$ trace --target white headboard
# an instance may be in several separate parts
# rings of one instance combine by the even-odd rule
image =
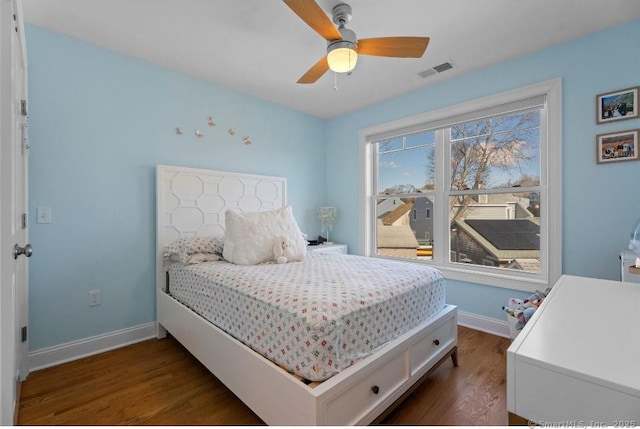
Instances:
[[[269,210],[286,207],[287,178],[256,175],[164,165],[158,165],[156,171],[157,213],[156,252],[156,282],[159,290],[164,290],[165,278],[162,255],[164,247],[178,238],[188,236],[200,236],[223,235],[225,227],[225,212],[229,209],[245,212]]]

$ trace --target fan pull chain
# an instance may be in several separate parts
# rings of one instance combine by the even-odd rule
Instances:
[[[337,79],[338,73],[336,72],[334,72],[334,88],[333,86],[334,91],[337,91],[338,89],[337,83]]]

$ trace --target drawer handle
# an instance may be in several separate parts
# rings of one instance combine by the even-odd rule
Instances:
[[[371,388],[371,391],[376,395],[378,394],[380,390],[379,386],[375,385]]]
[[[436,338],[433,342],[433,344],[437,346],[440,345],[440,341],[437,339]]]

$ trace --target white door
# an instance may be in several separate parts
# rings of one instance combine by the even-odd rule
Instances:
[[[28,370],[27,361],[28,345],[27,341],[28,303],[28,258],[32,251],[28,244],[27,221],[27,164],[28,148],[26,122],[26,58],[21,6],[18,0],[0,0],[0,221],[0,425],[13,425],[19,398],[21,381],[26,378]]]

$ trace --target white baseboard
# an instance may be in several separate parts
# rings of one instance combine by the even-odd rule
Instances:
[[[156,337],[156,322],[153,322],[136,326],[58,345],[29,352],[28,359],[29,372],[57,365],[118,348],[131,344]]]
[[[470,313],[458,310],[458,325],[464,326],[473,329],[510,339],[510,331],[508,322],[472,313]]]

